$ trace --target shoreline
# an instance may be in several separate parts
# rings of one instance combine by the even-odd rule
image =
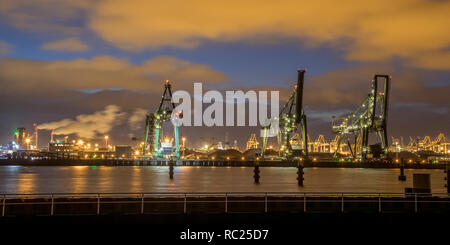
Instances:
[[[137,160],[115,159],[40,159],[36,160],[20,159],[0,159],[0,166],[169,166],[169,160]],[[320,161],[308,161],[304,163],[304,168],[390,168],[400,168],[401,164],[378,162],[364,163]],[[204,167],[254,167],[255,165],[254,161],[246,161],[232,160],[228,161],[220,160],[178,160],[174,166],[177,167],[189,166]],[[277,160],[275,161],[259,161],[259,167],[297,167],[297,161],[283,161]],[[434,164],[407,163],[403,164],[405,169],[445,169],[446,165],[445,163]]]

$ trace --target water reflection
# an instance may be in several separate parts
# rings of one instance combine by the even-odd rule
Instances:
[[[445,192],[444,185],[444,174],[442,170],[404,170],[408,180],[404,182],[398,181],[399,169],[331,168],[305,168],[305,184],[302,188],[297,185],[297,168],[282,168],[274,167],[260,168],[261,181],[260,185],[253,184],[253,167],[175,167],[174,172],[174,180],[169,180],[169,168],[165,166],[157,167],[140,166],[96,167],[20,167],[0,166],[0,193],[90,192],[237,192],[299,192],[403,192],[405,187],[412,187],[412,173],[429,173],[431,177],[432,192]]]
[[[142,192],[142,168],[141,168],[137,166],[133,166],[132,169],[132,179],[130,187],[130,192]]]
[[[87,166],[74,166],[69,170],[69,171],[72,173],[72,181],[73,181],[71,185],[73,189],[73,192],[78,193],[79,193],[87,192],[87,180],[86,176],[85,176],[87,172],[89,167]],[[73,169],[72,171],[70,171],[71,169]]]
[[[20,193],[35,193],[36,191],[35,187],[36,183],[36,174],[32,173],[22,173],[18,175],[17,182],[17,192]]]

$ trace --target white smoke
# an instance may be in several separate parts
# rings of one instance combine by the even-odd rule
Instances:
[[[145,122],[145,120],[147,113],[148,113],[146,109],[138,108],[134,110],[133,114],[129,117],[128,122],[129,125],[132,130],[137,130],[141,128]]]
[[[65,119],[58,121],[46,123],[39,125],[37,129],[53,130],[55,135],[64,135],[75,134],[79,137],[86,138],[93,138],[100,134],[104,134],[108,132],[116,125],[120,124],[121,120],[122,120],[126,113],[122,112],[120,107],[116,105],[107,105],[104,110],[95,112],[91,114],[83,114],[79,115],[74,119]]]

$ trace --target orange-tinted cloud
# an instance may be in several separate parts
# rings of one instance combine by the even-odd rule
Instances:
[[[41,46],[41,49],[45,50],[62,51],[87,51],[90,47],[77,38],[66,38],[68,39],[64,39],[56,41],[46,43]]]
[[[430,83],[441,78],[432,72],[402,67],[395,67],[391,64],[381,63],[383,64],[370,64],[355,66],[347,68],[335,70],[320,75],[312,76],[305,81],[305,93],[304,98],[306,104],[312,107],[320,107],[351,108],[355,109],[369,93],[372,78],[376,74],[386,74],[392,76],[390,92],[390,102],[400,104],[410,103],[427,104],[437,106],[448,106],[448,93],[450,93],[450,86],[431,86]]]
[[[388,63],[373,63],[369,64],[359,65],[330,71],[323,74],[313,75],[306,73],[304,93],[303,97],[305,106],[315,110],[332,111],[330,110],[343,109],[352,110],[357,108],[370,91],[372,78],[376,74],[386,74],[392,76],[390,94],[390,102],[394,104],[422,104],[431,105],[436,108],[449,107],[448,96],[450,93],[450,86],[430,86],[431,81],[438,81],[443,78],[431,71],[424,71],[419,69],[402,67],[397,67],[393,68],[393,65]],[[280,90],[280,100],[286,101],[292,93],[292,88],[280,87],[258,87],[249,89],[264,90]],[[291,82],[292,86],[295,84]]]
[[[165,79],[169,79],[179,89],[183,89],[191,87],[192,82],[196,81],[215,82],[219,82],[229,79],[226,75],[206,65],[192,63],[187,61],[168,56],[161,56],[148,60],[140,65],[132,64],[125,60],[118,59],[111,56],[99,56],[92,59],[77,59],[69,61],[48,61],[6,58],[0,59],[0,79],[3,92],[22,93],[32,93],[49,91],[50,94],[56,89],[71,89],[73,90],[94,89],[122,88],[131,90],[151,92],[154,91],[160,91],[161,87],[154,84],[160,85]]]
[[[295,38],[305,40],[308,46],[316,46],[326,44],[346,49],[348,59],[363,61],[377,61],[399,56],[407,59],[410,64],[421,67],[443,69],[450,69],[450,59],[446,59],[450,54],[448,48],[450,44],[450,20],[448,16],[450,9],[450,1],[406,0],[385,0],[371,1],[349,0],[336,1],[332,0],[300,1],[296,0],[274,1],[208,1],[196,0],[187,2],[179,0],[157,1],[141,0],[133,1],[133,4],[119,0],[104,0],[96,7],[91,16],[90,26],[103,38],[121,48],[131,50],[154,49],[166,46],[185,48],[192,48],[198,46],[205,40],[210,40],[223,42],[247,40],[275,41],[287,38]]]
[[[224,42],[238,42],[247,41],[265,43],[274,43],[288,39],[296,39],[312,48],[326,45],[344,50],[346,59],[361,61],[383,61],[394,57],[401,57],[410,65],[423,68],[440,69],[450,69],[450,20],[448,16],[450,9],[450,1],[430,0],[379,0],[375,1],[363,0],[320,0],[310,1],[288,0],[275,1],[237,0],[222,1],[206,0],[193,0],[188,2],[180,0],[168,0],[163,2],[154,0],[135,0],[131,2],[120,0],[33,0],[3,0],[0,6],[0,13],[11,24],[22,29],[67,34],[79,33],[88,28],[96,33],[105,40],[122,49],[137,51],[147,49],[158,49],[162,47],[194,48],[207,41]]]

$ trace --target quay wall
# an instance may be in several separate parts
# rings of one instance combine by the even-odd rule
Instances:
[[[169,160],[142,160],[120,159],[36,159],[32,160],[28,159],[0,159],[0,166],[5,165],[40,166],[169,166]],[[345,162],[308,161],[304,161],[303,166],[309,168],[309,167],[338,168],[399,168],[401,164],[378,162],[365,163]],[[255,166],[255,161],[249,160],[230,161],[216,160],[175,160],[175,166],[202,166],[209,167],[213,166],[218,167],[251,167]],[[259,161],[259,166],[264,167],[296,167],[298,163],[297,161],[284,161],[275,160],[271,161]],[[408,163],[404,165],[406,169],[445,169],[446,164],[430,164]]]

